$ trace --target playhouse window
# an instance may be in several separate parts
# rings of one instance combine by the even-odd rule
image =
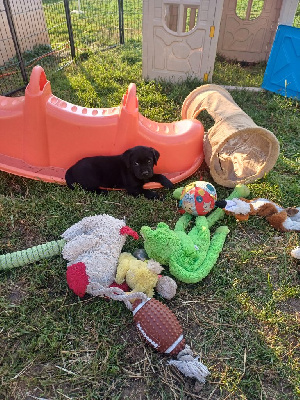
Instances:
[[[253,20],[259,17],[263,9],[264,5],[264,0],[249,0],[248,2],[244,0],[237,0],[236,11],[237,16],[241,19],[246,20]]]
[[[165,10],[164,15],[165,23],[168,29],[175,32],[180,33],[186,33],[194,29],[197,24],[198,18],[198,7],[189,6],[180,4],[165,4]]]
[[[185,26],[182,27],[186,29],[182,30],[185,32],[189,32],[190,31],[196,26],[198,17],[198,8],[190,7],[184,7],[184,18]]]
[[[299,28],[300,28],[300,1],[299,1],[295,15],[294,20],[293,26]]]

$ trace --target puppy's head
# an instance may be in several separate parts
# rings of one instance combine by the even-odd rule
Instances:
[[[123,157],[126,167],[133,173],[136,178],[141,180],[145,180],[145,181],[153,176],[153,168],[155,164],[156,166],[160,155],[158,151],[151,147],[141,146],[137,146],[127,150],[123,153]]]

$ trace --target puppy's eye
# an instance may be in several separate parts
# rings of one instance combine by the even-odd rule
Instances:
[[[151,160],[149,158],[148,160],[148,164],[151,164]]]
[[[139,166],[139,162],[135,162],[135,164],[134,162],[135,166]]]

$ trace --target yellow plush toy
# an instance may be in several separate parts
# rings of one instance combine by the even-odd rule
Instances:
[[[165,298],[170,299],[175,296],[177,286],[174,280],[168,276],[160,277],[159,275],[164,268],[157,262],[151,259],[147,261],[142,261],[137,259],[129,253],[124,252],[120,254],[115,281],[118,285],[125,281],[132,290],[132,292],[143,292],[149,297],[153,297],[154,293],[154,288]]]

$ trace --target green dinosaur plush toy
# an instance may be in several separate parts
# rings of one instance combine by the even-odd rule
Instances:
[[[180,217],[173,230],[170,229],[168,225],[162,222],[158,223],[156,230],[152,230],[148,225],[141,228],[141,234],[144,240],[144,246],[148,256],[164,265],[168,265],[171,274],[181,281],[188,283],[194,283],[198,282],[207,276],[215,264],[222,249],[229,230],[227,226],[221,226],[217,228],[214,234],[210,237],[210,228],[217,220],[222,218],[224,214],[217,209],[210,214],[207,218],[203,216],[197,216],[195,220],[195,226],[187,233],[185,232],[193,217],[191,214],[186,213]],[[249,194],[249,189],[244,185],[239,185],[228,198],[245,197]]]

